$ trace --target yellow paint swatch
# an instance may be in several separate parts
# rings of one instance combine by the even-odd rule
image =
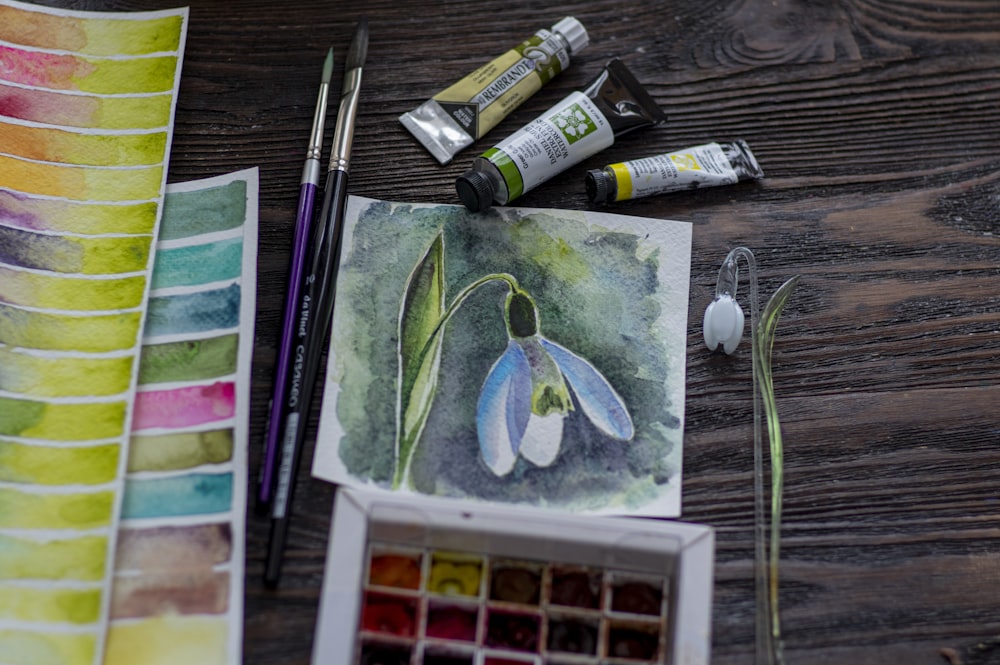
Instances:
[[[142,317],[140,312],[117,313],[108,315],[87,316],[55,314],[25,310],[0,303],[0,343],[34,349],[75,351],[99,353],[134,348],[138,341],[138,332]]]
[[[127,405],[124,401],[82,403],[54,403],[6,398],[0,398],[0,435],[13,436],[61,441],[83,441],[118,438],[124,435],[124,425]]]
[[[59,91],[36,88],[16,88],[0,82],[0,102],[6,106],[5,113],[13,118],[53,125],[82,128],[98,128],[107,130],[128,129],[147,129],[167,127],[170,121],[172,94],[161,94],[133,97],[103,97],[69,94]]]
[[[0,390],[36,397],[109,396],[123,393],[129,389],[134,358],[130,356],[114,357],[55,357],[31,355],[0,346]],[[0,476],[4,473],[0,467]]]
[[[48,633],[7,630],[0,630],[0,654],[15,654],[19,660],[13,661],[18,665],[24,664],[37,665],[91,665],[96,653],[96,637],[91,634]]]
[[[233,433],[231,429],[224,429],[201,432],[172,432],[161,435],[133,435],[130,440],[128,460],[128,469],[130,473],[141,471],[171,471],[190,468],[207,464],[220,464],[232,460],[233,448]]]
[[[99,620],[101,592],[97,589],[49,589],[7,586],[0,586],[0,618],[31,622],[48,621],[52,622],[67,621],[71,623],[91,623]]]
[[[155,225],[157,212],[157,202],[147,202],[132,204],[108,204],[85,201],[71,201],[46,199],[10,193],[0,190],[0,218],[9,225],[34,230],[86,234],[152,234]]]
[[[27,579],[79,581],[86,582],[101,581],[104,577],[108,544],[107,537],[95,535],[64,539],[37,541],[0,534],[0,580],[23,580]]]
[[[67,198],[74,200],[119,201],[137,201],[155,199],[160,195],[163,171],[163,166],[133,168],[129,169],[95,168],[49,164],[29,161],[0,155],[0,173],[4,174],[4,183],[9,187],[24,193]]]
[[[0,40],[24,45],[50,49],[65,49],[93,55],[138,55],[163,51],[176,51],[179,47],[179,37],[182,25],[182,16],[145,17],[140,12],[127,19],[89,17],[84,18],[44,13],[45,9],[30,10],[5,6],[0,8]]]
[[[132,134],[87,134],[54,128],[27,126],[0,122],[0,142],[6,153],[34,160],[95,166],[133,166],[158,164],[162,162],[166,146],[167,134],[163,132]]]
[[[114,493],[110,491],[102,491],[87,493],[65,493],[47,494],[0,488],[0,528],[21,529],[91,529],[109,526],[112,520]]]
[[[146,274],[113,279],[93,279],[70,277],[60,275],[11,269],[0,266],[0,300],[12,304],[58,310],[103,311],[130,309],[142,306],[146,283]]]
[[[121,448],[120,444],[103,444],[92,446],[52,446],[21,443],[0,439],[0,481],[18,483],[33,483],[41,485],[56,485],[71,484],[94,485],[112,482],[117,476],[118,465]]]
[[[226,618],[215,620],[202,617],[165,616],[133,622],[112,624],[109,630],[104,665],[176,665],[180,663],[197,663],[201,665],[226,665],[229,661],[227,657],[228,622]]]

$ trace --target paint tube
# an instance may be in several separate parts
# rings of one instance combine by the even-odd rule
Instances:
[[[728,143],[710,143],[650,157],[607,165],[603,169],[589,170],[585,176],[585,187],[588,198],[595,203],[607,203],[684,190],[727,185],[763,178],[763,172],[745,141],[739,139]]]
[[[565,17],[548,30],[540,30],[516,47],[476,70],[458,82],[436,95],[414,110],[401,116],[400,121],[441,164],[446,164],[461,150],[480,138],[570,64],[570,55],[575,55],[588,45],[588,35],[583,25],[574,17]]]
[[[614,59],[581,91],[574,92],[511,136],[475,159],[472,168],[456,179],[456,191],[466,207],[475,212],[488,209],[493,203],[505,205],[566,169],[612,145],[616,138],[634,130],[652,126],[666,120],[666,116],[647,92],[620,60]]]

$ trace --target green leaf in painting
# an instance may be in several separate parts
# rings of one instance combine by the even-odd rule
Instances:
[[[444,311],[445,290],[443,271],[443,236],[439,233],[410,275],[405,290],[399,318],[397,420],[395,466],[393,486],[398,487],[406,480],[409,465],[418,439],[428,416],[436,389],[441,350],[441,324]]]

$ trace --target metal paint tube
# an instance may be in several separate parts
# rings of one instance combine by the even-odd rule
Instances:
[[[463,203],[473,212],[485,210],[494,204],[505,205],[566,169],[612,145],[617,137],[638,129],[652,126],[666,120],[664,113],[621,61],[614,58],[582,91],[574,92],[511,136],[475,159],[472,168],[456,179],[456,190]]]
[[[607,165],[603,169],[589,170],[585,176],[585,187],[588,198],[595,203],[610,203],[677,191],[734,184],[742,181],[757,180],[763,177],[763,171],[745,141],[739,139],[728,143],[710,143],[650,157]]]
[[[575,55],[588,45],[588,35],[583,25],[574,17],[565,17],[548,30],[541,30],[520,44],[431,98],[416,109],[400,116],[399,120],[441,164],[446,164],[460,151],[485,134],[570,64],[570,55]]]

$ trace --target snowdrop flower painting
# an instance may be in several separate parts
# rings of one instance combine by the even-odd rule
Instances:
[[[403,492],[528,505],[599,514],[679,516],[684,407],[685,360],[691,236],[690,224],[593,212],[500,207],[477,215],[460,206],[394,203],[354,197],[350,198],[313,474],[332,482]]]

